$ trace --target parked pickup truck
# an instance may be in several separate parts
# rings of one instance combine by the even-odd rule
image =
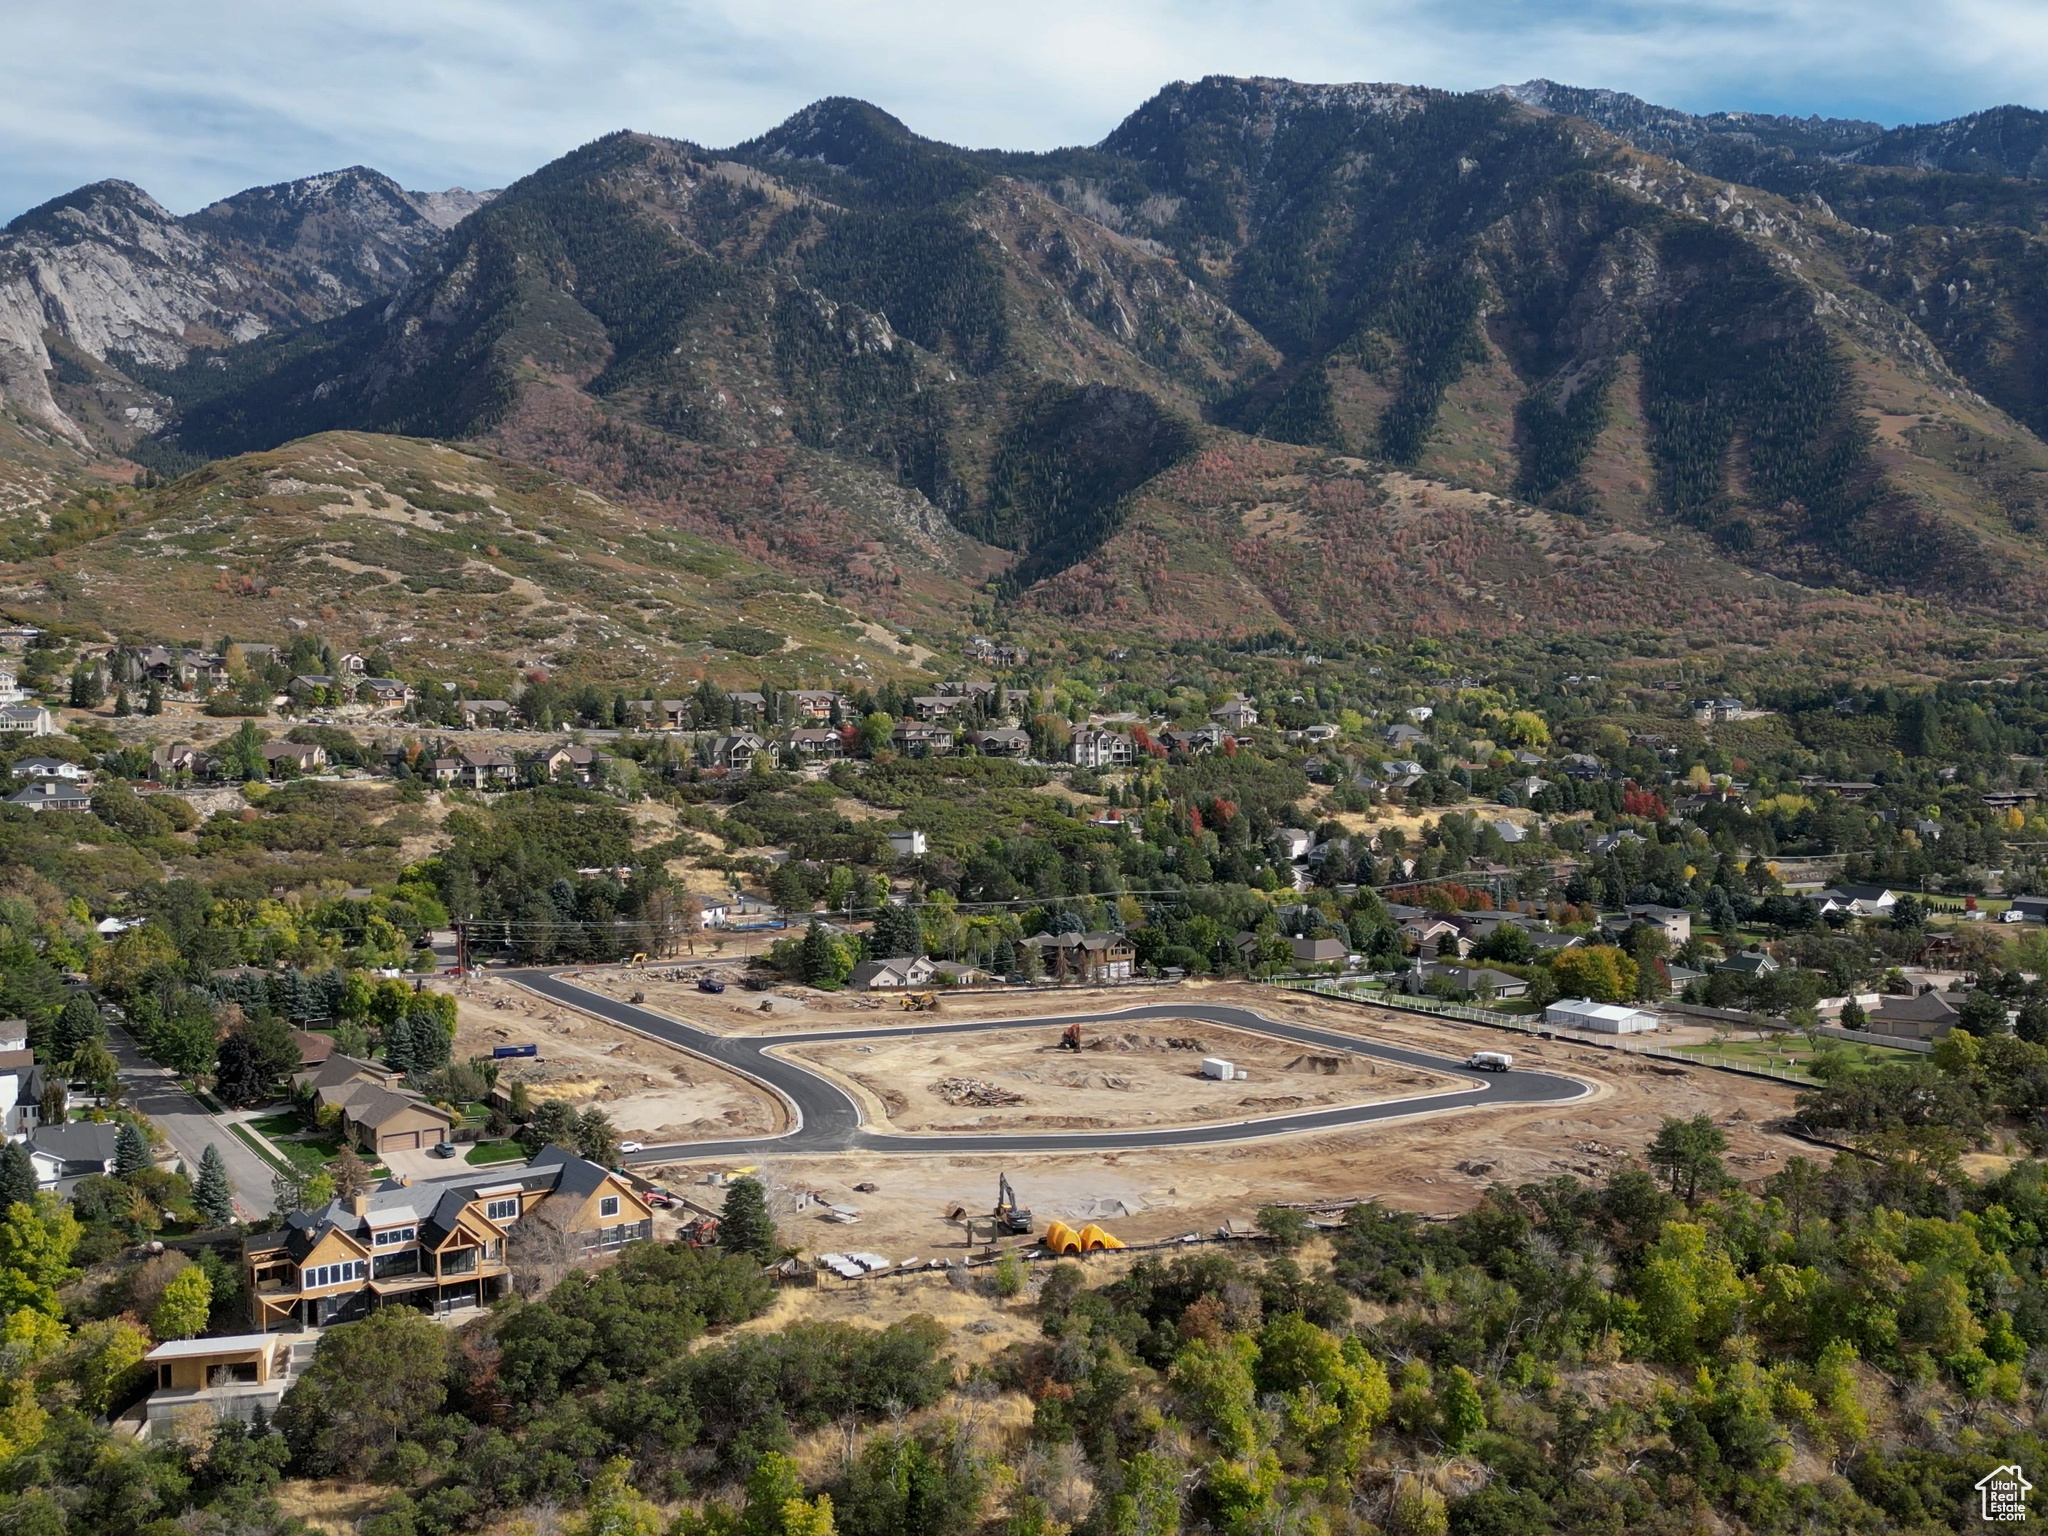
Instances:
[[[1483,1071],[1506,1072],[1511,1068],[1513,1059],[1510,1053],[1481,1051],[1473,1053],[1468,1059],[1467,1066],[1472,1069]]]

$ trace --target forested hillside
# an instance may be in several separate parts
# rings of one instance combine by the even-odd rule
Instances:
[[[1005,590],[1087,580],[1140,504],[1140,486],[1246,434],[1351,456],[1562,513],[1595,538],[1700,536],[1705,558],[1821,587],[1907,592],[2011,614],[2048,589],[2041,286],[2036,183],[2013,174],[2033,118],[1951,124],[1910,153],[1872,124],[1689,118],[1628,99],[1543,84],[1471,97],[1402,86],[1316,86],[1220,78],[1166,88],[1093,148],[1026,154],[955,150],[858,101],[828,99],[731,151],[618,133],[545,166],[463,221],[391,302],[205,354],[152,380],[176,399],[176,419],[142,454],[166,470],[333,427],[478,439],[820,580],[849,560],[929,572],[908,611],[952,609],[1016,555]],[[780,489],[734,516],[722,488],[765,476]],[[1739,140],[1761,190],[1717,180]],[[1533,592],[1526,620],[1546,624],[1549,605]]]

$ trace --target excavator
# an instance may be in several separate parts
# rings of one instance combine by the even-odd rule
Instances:
[[[1082,1035],[1080,1022],[1076,1022],[1067,1026],[1058,1043],[1058,1049],[1079,1052],[1082,1048]]]
[[[1030,1235],[1034,1225],[1032,1211],[1020,1205],[1005,1173],[999,1175],[999,1195],[992,1214],[998,1232],[1007,1235]]]

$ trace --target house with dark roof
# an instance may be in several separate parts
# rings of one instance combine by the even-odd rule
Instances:
[[[87,812],[91,810],[91,793],[78,785],[53,779],[35,780],[6,798],[7,804],[34,811]]]
[[[343,1136],[372,1154],[426,1149],[449,1137],[455,1118],[445,1110],[403,1087],[402,1075],[376,1064],[333,1052],[316,1067],[293,1074],[294,1091],[312,1098],[318,1110],[338,1109]]]
[[[106,1174],[112,1170],[116,1155],[119,1126],[111,1122],[80,1122],[36,1126],[26,1145],[41,1188],[60,1189],[66,1182],[94,1174]]]
[[[546,1231],[540,1246],[573,1262],[590,1260],[652,1236],[652,1209],[625,1178],[551,1144],[522,1169],[474,1174],[445,1181],[387,1180],[365,1194],[290,1215],[279,1229],[244,1240],[245,1284],[261,1331],[325,1326],[358,1318],[385,1304],[410,1304],[440,1315],[461,1306],[487,1305],[508,1293],[515,1270],[514,1229],[531,1222]]]
[[[1918,1040],[1933,1040],[1945,1036],[1960,1021],[1960,1009],[1949,999],[1953,995],[1931,990],[1912,997],[1885,997],[1868,1015],[1866,1029],[1870,1034]]]
[[[1106,931],[1085,933],[1041,934],[1027,938],[1023,942],[1038,951],[1047,973],[1061,980],[1123,981],[1131,979],[1136,953],[1122,934]]]

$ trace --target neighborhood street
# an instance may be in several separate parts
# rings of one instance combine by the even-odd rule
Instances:
[[[218,1148],[225,1162],[238,1206],[246,1217],[268,1214],[273,1205],[271,1166],[243,1143],[195,1097],[181,1087],[169,1071],[146,1060],[121,1026],[108,1026],[108,1045],[120,1066],[120,1076],[129,1104],[159,1126],[168,1138],[175,1157],[184,1160],[188,1175],[196,1181],[201,1156],[209,1142]]]

